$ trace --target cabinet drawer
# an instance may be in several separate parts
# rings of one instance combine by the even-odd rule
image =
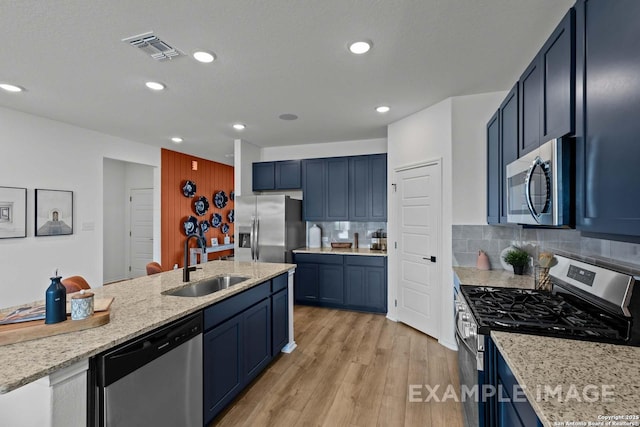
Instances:
[[[271,292],[271,281],[267,281],[248,290],[242,292],[216,304],[204,310],[204,320],[205,330],[209,329],[219,324],[225,320],[241,312],[269,296]]]
[[[272,284],[271,288],[271,292],[274,293],[286,288],[287,288],[288,284],[288,273],[285,273],[281,275],[276,277],[271,280]]]
[[[295,261],[298,263],[306,263],[329,264],[343,264],[343,255],[325,254],[317,254],[295,253]]]
[[[350,265],[370,266],[383,267],[385,266],[386,257],[382,256],[377,256],[355,255],[351,255],[349,256],[345,256],[345,264]]]

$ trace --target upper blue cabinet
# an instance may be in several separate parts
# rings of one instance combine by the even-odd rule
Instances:
[[[253,163],[252,187],[254,191],[285,190],[293,190],[302,188],[301,160],[289,160],[285,161],[265,162]]]
[[[540,144],[554,138],[573,134],[575,129],[575,12],[572,7],[567,13],[530,64],[520,78],[520,104],[519,113],[520,135],[518,153],[519,157],[538,148]]]
[[[387,182],[386,173],[387,158],[386,154],[303,160],[303,218],[307,221],[377,221],[384,222],[387,218]]]
[[[640,123],[638,116],[640,109],[640,81],[637,76],[640,69],[640,51],[638,47],[640,4],[637,0],[617,0],[613,2],[604,0],[580,0],[576,5],[576,82],[576,103],[579,107],[576,111],[576,216],[577,228],[585,232],[627,236],[621,240],[640,241],[640,175],[638,171]]]

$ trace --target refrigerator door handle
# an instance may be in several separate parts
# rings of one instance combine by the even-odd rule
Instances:
[[[259,239],[259,231],[260,221],[258,216],[255,221],[256,226],[256,230],[255,234],[256,238],[255,237],[256,243],[256,255],[255,260],[258,261],[259,261],[260,252]]]
[[[255,259],[255,217],[252,217],[251,220],[250,242],[251,250],[251,260],[254,261]]]

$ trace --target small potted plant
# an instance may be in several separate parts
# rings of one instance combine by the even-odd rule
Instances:
[[[514,274],[519,275],[523,275],[526,267],[529,263],[529,259],[530,257],[528,253],[522,249],[516,247],[505,254],[503,258],[505,262],[513,267]]]

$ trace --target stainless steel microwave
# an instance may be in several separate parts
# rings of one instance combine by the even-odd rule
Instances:
[[[558,138],[546,142],[537,149],[509,164],[506,169],[507,213],[507,221],[511,223],[547,226],[571,226],[572,219],[571,212],[571,148],[569,139]]]

